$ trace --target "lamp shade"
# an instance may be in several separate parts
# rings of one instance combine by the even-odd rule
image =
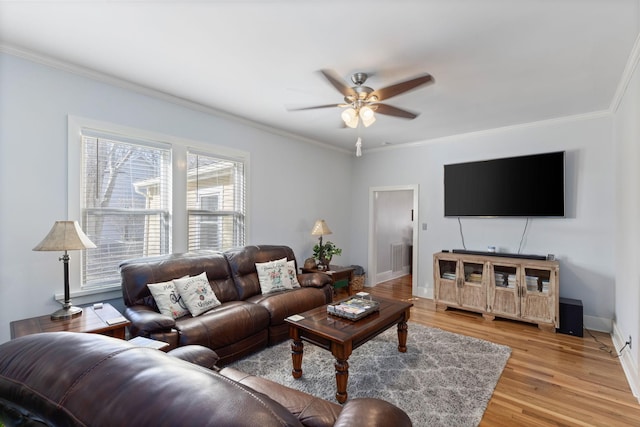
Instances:
[[[325,221],[326,220],[321,219],[316,221],[312,230],[311,234],[314,236],[321,236],[325,235],[332,234],[332,232],[327,225]]]
[[[360,109],[359,114],[362,119],[363,125],[366,127],[368,127],[376,121],[375,117],[374,112],[371,108],[367,106],[364,106]]]
[[[46,237],[37,245],[32,249],[35,251],[56,251],[79,250],[91,248],[96,248],[96,245],[84,234],[77,221],[56,221]]]
[[[357,111],[353,108],[348,108],[342,112],[341,117],[346,125],[351,128],[356,128],[358,124],[358,115]]]

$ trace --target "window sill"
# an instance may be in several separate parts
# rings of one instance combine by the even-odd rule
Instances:
[[[122,298],[122,293],[121,286],[118,284],[98,288],[78,290],[70,292],[70,296],[74,305],[82,305],[115,299]],[[54,294],[54,299],[59,302],[64,302],[64,293]]]

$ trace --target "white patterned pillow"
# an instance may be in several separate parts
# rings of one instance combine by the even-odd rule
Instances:
[[[278,260],[255,264],[261,289],[261,294],[266,294],[293,288],[289,276],[286,258]]]
[[[302,286],[298,283],[297,274],[295,267],[295,261],[291,260],[292,261],[287,261],[287,269],[292,288],[298,288]]]
[[[183,300],[193,317],[195,317],[221,304],[217,298],[210,285],[205,271],[199,275],[174,280],[175,285]]]
[[[165,315],[170,316],[175,319],[190,313],[180,296],[173,281],[169,281],[167,282],[155,283],[147,284],[148,287],[161,313]]]

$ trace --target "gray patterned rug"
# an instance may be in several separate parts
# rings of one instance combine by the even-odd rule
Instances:
[[[478,426],[511,351],[509,347],[409,322],[407,353],[397,352],[397,328],[392,328],[355,350],[349,359],[349,375],[347,390],[349,398],[362,397],[376,397],[389,401],[407,412],[415,426]],[[334,360],[330,353],[305,342],[302,366],[303,376],[296,381],[291,374],[292,365],[289,340],[229,365],[239,370],[262,377],[334,402],[336,390]]]

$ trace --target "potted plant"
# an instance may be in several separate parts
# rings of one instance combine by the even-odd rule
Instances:
[[[336,246],[332,241],[328,241],[323,244],[316,244],[313,249],[313,257],[319,261],[319,265],[325,270],[329,269],[330,262],[333,256],[336,255],[341,256],[342,250]]]

